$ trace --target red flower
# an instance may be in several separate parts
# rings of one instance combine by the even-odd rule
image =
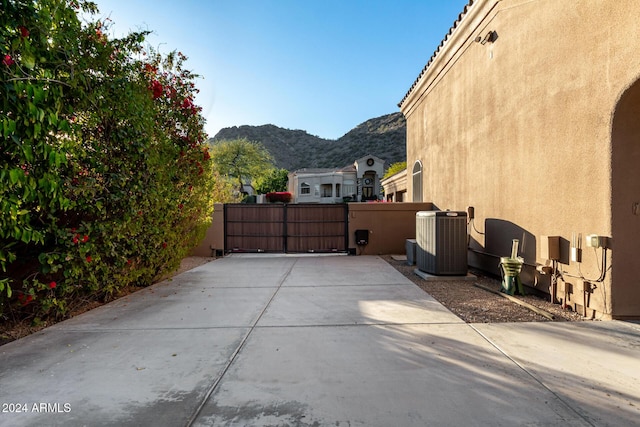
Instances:
[[[77,233],[73,238],[72,241],[74,244],[78,244],[79,241]]]
[[[132,263],[132,262],[129,258],[127,261],[128,266],[129,265],[133,264]]]
[[[88,235],[84,235],[83,240],[84,243],[88,242],[89,238],[89,236]]]
[[[19,26],[18,29],[20,31],[21,37],[26,38],[29,36],[29,32],[27,28],[23,26]]]
[[[145,64],[145,71],[151,74],[154,74],[154,76],[157,72],[157,68],[154,66],[150,64]]]
[[[184,109],[190,109],[194,106],[191,100],[192,99],[187,98],[183,100],[182,107]]]
[[[163,242],[162,245],[163,248],[166,248],[167,247],[167,243],[165,242]]]
[[[10,55],[6,54],[3,59],[3,61],[2,61],[4,65],[9,67],[10,66],[14,64],[15,62]]]
[[[156,99],[162,96],[163,92],[163,88],[162,84],[158,81],[154,80],[151,85],[151,89],[153,93],[153,98]]]
[[[57,285],[55,281],[53,281],[49,283],[49,287],[50,289],[54,289]]]
[[[88,263],[92,261],[92,260],[91,256],[87,256],[86,259],[86,260]]]
[[[182,210],[183,208],[183,204],[182,203],[178,205],[179,209]]]

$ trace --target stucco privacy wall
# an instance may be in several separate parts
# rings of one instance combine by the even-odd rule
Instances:
[[[611,235],[614,248],[609,253],[608,265],[614,265],[603,283],[597,283],[586,304],[601,318],[640,317],[640,264],[636,260],[640,252],[639,215],[632,216],[632,200],[640,200],[639,186],[614,189],[620,201],[618,219],[612,209],[612,183],[639,182],[638,163],[625,162],[624,178],[616,179],[617,161],[624,162],[631,145],[638,145],[638,133],[621,131],[617,158],[612,159],[612,125],[619,98],[640,76],[640,2],[633,0],[482,0],[470,2],[464,15],[399,106],[407,119],[407,166],[410,171],[416,161],[423,162],[422,199],[432,201],[438,209],[464,210],[469,206],[475,207],[475,230],[471,227],[469,264],[497,271],[497,256],[509,256],[512,238],[520,238],[526,263],[533,265],[546,263],[540,256],[540,235],[562,236],[562,259],[560,267],[571,292],[569,304],[583,304],[583,281],[569,275],[598,279],[602,252],[587,248],[583,241],[583,263],[570,262],[568,252],[573,233]],[[528,283],[548,292],[548,280],[529,267],[524,276]],[[635,224],[634,238],[625,237],[629,223]],[[408,195],[413,194],[413,181],[408,179]],[[490,31],[496,32],[492,40],[484,40]],[[564,297],[562,281],[558,297]]]
[[[224,204],[216,203],[214,206],[214,211],[212,215],[212,224],[207,230],[205,237],[199,245],[191,251],[191,256],[198,256],[207,257],[216,256],[216,251],[224,251]]]
[[[430,203],[349,203],[349,222],[348,227],[349,231],[349,248],[356,248],[356,255],[404,254],[406,239],[415,239],[416,212],[421,211],[430,211],[434,206]],[[366,246],[358,247],[355,240],[355,231],[360,229],[369,231],[369,241]]]
[[[409,238],[415,238],[415,218],[418,211],[432,210],[432,203],[348,203],[349,217],[348,221],[349,247],[358,254],[376,255],[383,254],[405,254],[405,241]],[[207,231],[206,236],[199,246],[192,250],[191,255],[209,257],[215,255],[215,251],[224,251],[225,236],[224,223],[224,204],[215,204],[211,226]],[[359,229],[369,230],[369,244],[359,248],[356,244],[354,231]]]

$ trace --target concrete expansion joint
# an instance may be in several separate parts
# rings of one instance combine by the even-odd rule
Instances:
[[[498,345],[479,330],[472,324],[468,324],[470,328],[474,330],[479,335],[488,343],[526,374],[542,387],[557,398],[566,408],[575,414],[586,423],[591,426],[596,427],[596,424],[593,423],[579,411],[572,406],[569,402],[551,388],[541,379],[525,367]]]
[[[260,321],[284,283],[289,276],[298,261],[296,258],[288,269],[279,280],[278,285],[275,290],[250,328],[244,336],[240,343],[229,359],[221,373],[217,377],[205,394],[202,400],[194,412],[185,425],[185,427],[191,427],[201,412],[205,405],[224,377],[236,359],[242,349]]]
[[[291,329],[314,328],[338,328],[361,327],[380,327],[417,326],[424,325],[428,326],[435,325],[456,325],[463,326],[467,324],[456,322],[399,322],[361,323],[353,322],[355,323],[341,323],[319,324],[291,325],[266,325],[256,326],[255,329],[285,329],[289,328]]]

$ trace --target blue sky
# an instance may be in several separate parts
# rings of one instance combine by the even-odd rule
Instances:
[[[164,54],[177,49],[188,56],[187,67],[203,77],[196,82],[200,92],[196,100],[207,120],[206,130],[212,138],[222,127],[271,124],[285,128],[305,130],[311,134],[330,139],[338,138],[365,120],[399,111],[397,106],[469,0],[116,0],[95,0],[102,16],[113,19],[112,34],[121,35],[129,31],[144,29],[154,31],[147,41]]]

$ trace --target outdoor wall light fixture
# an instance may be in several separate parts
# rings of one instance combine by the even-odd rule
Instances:
[[[483,45],[484,45],[488,42],[492,43],[496,41],[498,37],[498,36],[497,32],[492,30],[487,33],[484,37],[480,36],[478,36],[475,40],[475,42],[477,42]]]

